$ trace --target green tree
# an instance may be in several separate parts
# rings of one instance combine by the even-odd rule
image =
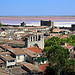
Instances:
[[[70,46],[71,45],[75,46],[75,35],[72,35],[72,36],[66,39],[66,44],[67,42]]]
[[[53,37],[51,38],[47,39],[49,40],[45,40],[45,47],[48,47],[56,44],[59,45],[60,45],[61,41],[61,39],[57,37]]]
[[[59,45],[55,44],[55,45],[47,47],[44,48],[44,50],[47,54],[47,58],[49,63],[51,63],[51,67],[53,67],[55,71],[55,73],[56,75],[60,75],[60,73],[62,69],[65,65],[65,64],[69,57],[69,53],[68,49],[66,49],[62,47]]]
[[[67,60],[66,64],[63,68],[61,72],[61,75],[75,75],[75,59],[71,59]]]
[[[0,26],[2,26],[1,20],[0,22]]]

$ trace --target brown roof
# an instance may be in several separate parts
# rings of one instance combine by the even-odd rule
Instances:
[[[11,75],[9,74],[4,72],[0,72],[0,75]]]
[[[36,28],[40,29],[41,28],[45,28],[49,26],[34,26],[32,27],[26,27],[24,28],[31,29],[36,29],[34,28],[38,29]]]
[[[70,54],[75,54],[75,51],[70,51]]]
[[[18,75],[18,74],[27,73],[27,71],[26,71],[21,68],[17,68],[19,67],[15,68],[12,68],[12,72],[13,74],[17,74]]]
[[[12,54],[10,52],[2,52],[0,53],[1,55]]]
[[[14,48],[10,49],[7,49],[16,55],[22,55],[26,54],[25,51],[24,51],[20,48]]]
[[[33,34],[27,34],[23,37],[28,37],[32,35]]]
[[[0,63],[4,63],[4,61],[0,59]]]
[[[38,29],[43,28],[49,27],[47,26],[35,26],[34,28]]]
[[[10,60],[14,60],[16,59],[10,56],[1,56],[2,59],[6,61]]]
[[[24,66],[33,72],[43,72],[41,70],[32,64],[30,63],[26,63],[28,64],[23,64],[23,66]]]
[[[11,48],[13,47],[6,45],[8,44],[2,44],[4,45],[0,45],[2,47],[5,49]]]
[[[3,52],[4,51],[1,47],[0,50],[0,52]]]
[[[70,49],[73,49],[74,47],[69,45],[64,48]]]
[[[25,53],[31,57],[36,57],[36,54],[32,51],[26,48],[22,48],[22,49]]]
[[[8,74],[6,70],[5,69],[0,67],[0,75],[9,75],[11,74]]]
[[[49,40],[47,39],[54,37],[52,36],[44,36],[44,39]]]
[[[50,65],[47,63],[48,64],[44,64],[40,65],[40,70],[44,71],[42,72],[45,73],[46,67]]]

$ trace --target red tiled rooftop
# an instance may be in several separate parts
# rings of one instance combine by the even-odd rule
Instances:
[[[36,53],[42,53],[43,50],[41,48],[37,47],[28,47],[30,48],[26,48]]]
[[[67,37],[67,35],[63,35],[63,37]]]
[[[45,73],[46,67],[50,65],[47,63],[48,64],[44,64],[40,65],[40,70],[44,71],[42,72]]]

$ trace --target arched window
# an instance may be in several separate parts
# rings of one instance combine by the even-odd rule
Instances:
[[[41,37],[41,36],[39,34],[38,39],[39,42]]]
[[[31,37],[31,42],[32,40],[32,35]]]
[[[33,36],[33,41],[35,41],[35,36]]]
[[[39,47],[37,43],[36,43],[32,46]]]

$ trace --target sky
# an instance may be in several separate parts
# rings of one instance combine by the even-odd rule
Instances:
[[[74,16],[75,14],[75,0],[0,0],[0,16],[65,16],[63,15],[68,16],[66,15],[70,16]]]

